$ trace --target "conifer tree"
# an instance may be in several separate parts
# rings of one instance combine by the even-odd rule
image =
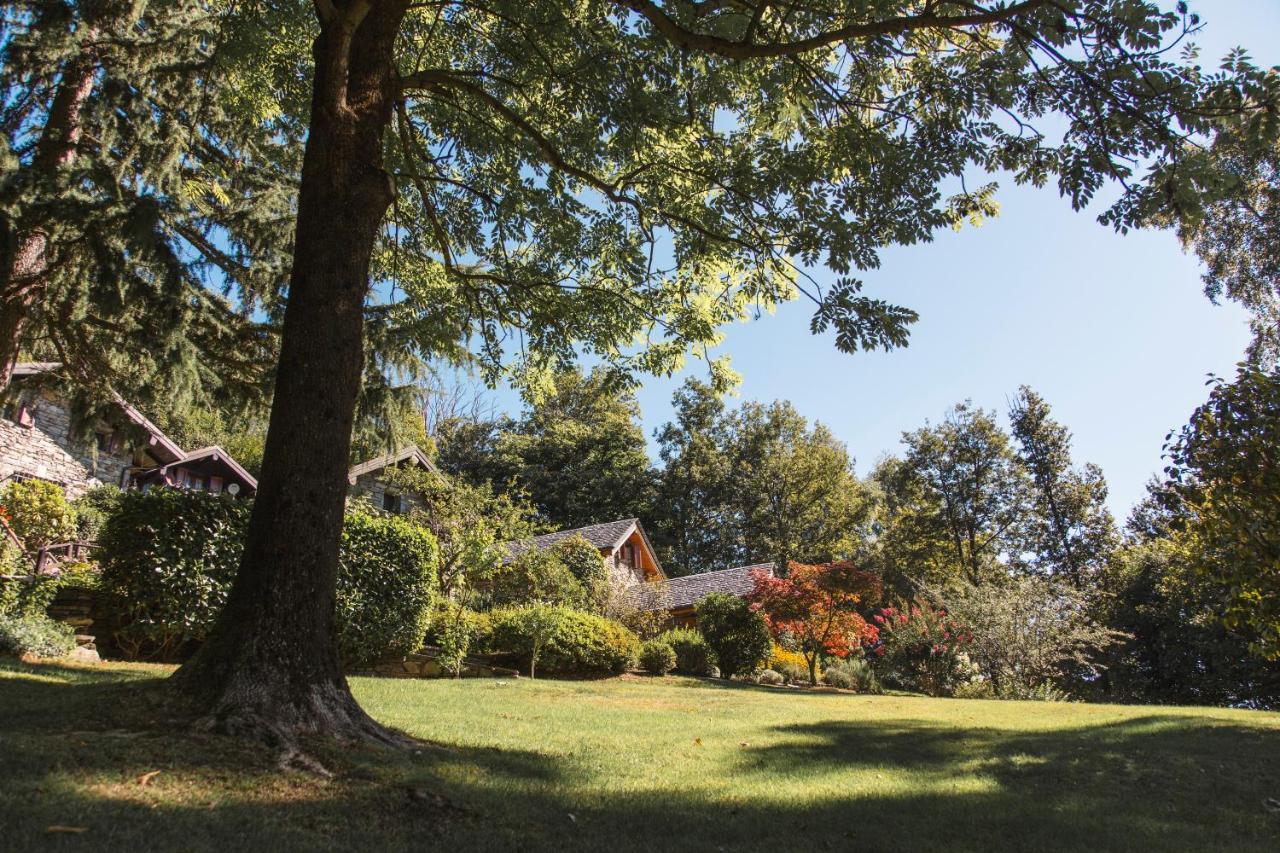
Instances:
[[[115,388],[137,403],[164,396],[166,405],[194,396],[260,396],[277,345],[269,321],[285,273],[300,137],[263,93],[282,88],[246,60],[242,41],[264,40],[265,22],[228,17],[229,4],[166,0],[140,4],[123,0],[81,0],[63,4],[29,0],[8,6],[0,46],[0,382],[2,392],[18,355],[62,363],[62,375],[87,402],[107,400]],[[274,43],[287,43],[291,29],[270,30]]]

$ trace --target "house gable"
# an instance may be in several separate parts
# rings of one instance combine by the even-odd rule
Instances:
[[[654,583],[665,580],[666,576],[639,519],[630,518],[551,533],[507,543],[508,562],[531,550],[544,550],[572,537],[580,536],[596,548],[609,569],[611,576],[627,584]]]
[[[388,468],[411,466],[434,473],[440,473],[427,455],[416,446],[410,446],[394,453],[388,454],[352,467],[348,473],[349,493],[354,497],[366,497],[376,508],[399,514],[407,512],[415,506],[421,505],[421,496],[405,490],[390,482],[386,475]]]

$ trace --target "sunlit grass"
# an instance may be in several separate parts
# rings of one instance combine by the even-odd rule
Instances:
[[[777,690],[688,679],[627,677],[605,681],[427,681],[354,679],[353,690],[374,716],[425,741],[415,755],[317,744],[316,752],[337,774],[334,780],[278,773],[269,752],[242,743],[175,732],[146,689],[165,668],[111,665],[89,670],[0,664],[0,822],[13,849],[380,849],[715,850],[868,849],[1023,850],[1279,850],[1280,818],[1267,801],[1280,797],[1280,715],[1228,710],[963,701],[900,696],[873,697]],[[86,830],[79,834],[47,834],[51,824]]]

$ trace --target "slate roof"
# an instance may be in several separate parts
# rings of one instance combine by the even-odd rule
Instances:
[[[507,543],[507,548],[511,559],[532,550],[542,550],[550,547],[565,539],[579,535],[600,550],[612,550],[622,543],[639,524],[638,518],[630,518],[573,529],[554,532]]]
[[[672,578],[657,586],[652,597],[655,602],[649,609],[678,609],[694,607],[702,598],[712,593],[726,593],[741,597],[748,595],[755,586],[750,574],[757,570],[766,570],[771,576],[774,571],[774,563],[763,563]]]

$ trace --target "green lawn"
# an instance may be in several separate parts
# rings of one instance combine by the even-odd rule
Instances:
[[[415,754],[321,747],[316,751],[338,774],[331,780],[275,771],[271,755],[237,741],[173,732],[144,688],[166,668],[116,664],[90,669],[0,663],[0,849],[102,850],[383,849],[440,847],[451,850],[983,850],[1280,850],[1280,714],[1201,709],[992,702],[799,693],[678,678],[564,682],[354,680],[357,696],[376,717],[429,742]],[[52,825],[84,832],[48,832]]]

